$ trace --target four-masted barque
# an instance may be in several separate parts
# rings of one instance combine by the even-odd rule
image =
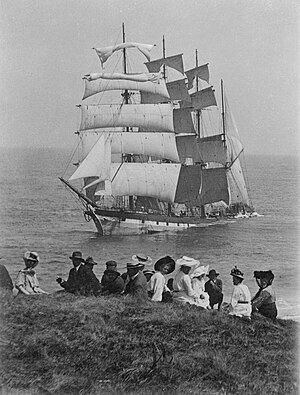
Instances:
[[[149,58],[154,45],[126,42],[123,24],[123,42],[119,45],[94,49],[100,60],[102,67],[100,72],[85,75],[83,102],[80,106],[81,120],[78,134],[81,150],[81,155],[75,171],[68,180],[60,178],[63,183],[78,196],[83,205],[85,217],[93,220],[99,233],[104,234],[133,232],[151,233],[168,230],[176,230],[202,226],[219,219],[215,212],[224,217],[232,217],[242,211],[249,210],[251,206],[240,162],[240,156],[243,150],[235,124],[224,96],[223,82],[221,82],[221,102],[220,127],[211,132],[204,119],[212,108],[218,109],[214,90],[211,85],[208,64],[198,65],[198,55],[196,50],[196,66],[185,71],[183,61],[183,54],[165,56],[165,42],[163,38],[163,56],[155,61]],[[128,73],[128,52],[136,52],[145,70],[137,73]],[[122,70],[109,72],[104,69],[105,62],[113,57],[122,61]],[[114,104],[114,96],[117,92],[118,101]]]

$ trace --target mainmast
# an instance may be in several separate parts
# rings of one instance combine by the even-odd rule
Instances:
[[[200,128],[200,117],[201,111],[199,110],[196,111],[197,129],[197,134],[199,139],[201,137]],[[198,51],[196,48],[195,52],[196,58],[196,67],[198,67]],[[198,93],[199,89],[199,81],[197,76],[196,78],[196,90]]]
[[[221,107],[222,123],[222,129],[223,141],[225,148],[226,146],[226,141],[225,118],[225,113],[224,98],[224,94],[223,81],[221,78],[221,103],[222,109]]]
[[[123,52],[123,70],[124,74],[127,74],[127,63],[126,54],[126,50],[124,47]],[[123,94],[125,104],[129,104],[129,100],[130,94],[128,90],[126,89]],[[134,203],[133,196],[129,196],[129,209],[132,210],[134,209]],[[123,22],[122,24],[122,33],[123,43],[127,42],[126,41],[125,32],[125,27]],[[128,155],[125,155],[126,162],[132,162],[132,155],[130,154],[126,154]],[[129,127],[126,127],[126,132],[129,132]]]

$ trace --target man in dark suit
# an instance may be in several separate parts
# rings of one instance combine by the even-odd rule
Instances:
[[[78,295],[80,294],[83,295],[85,294],[87,278],[86,268],[83,264],[84,260],[80,251],[75,251],[69,258],[71,259],[74,267],[69,272],[68,280],[66,281],[59,277],[56,280],[61,287],[65,289],[65,291]]]
[[[218,279],[219,273],[217,273],[215,269],[211,269],[213,270],[210,270],[207,276],[209,279],[205,284],[205,292],[207,292],[209,296],[209,300],[210,308],[213,309],[215,304],[218,304],[218,310],[220,310],[223,299],[222,284],[222,280]]]
[[[147,281],[145,276],[140,270],[143,266],[143,265],[137,262],[130,262],[132,263],[127,263],[127,273],[128,275],[126,280],[124,294],[128,294],[135,297],[140,300],[145,300],[148,298],[147,287]]]

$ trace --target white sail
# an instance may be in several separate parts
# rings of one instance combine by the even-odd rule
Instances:
[[[144,163],[124,163],[122,164],[112,163],[111,168],[111,194],[114,196],[127,196],[129,195],[154,197],[163,201],[173,203],[174,201],[181,164],[166,164]],[[102,195],[104,190],[98,189],[95,194],[98,195]]]
[[[118,153],[125,154],[146,155],[155,157],[161,159],[166,159],[179,162],[179,158],[176,145],[175,137],[175,133],[149,132],[120,132],[116,133],[110,133],[112,154]]]
[[[93,177],[97,177],[101,180],[105,180],[110,178],[111,149],[109,136],[106,134],[102,134],[99,138],[97,142],[93,147],[89,153],[81,163],[69,180],[73,180],[82,178]]]
[[[199,78],[209,83],[209,73],[208,64],[203,65],[199,66],[198,66],[192,69],[185,71],[188,81],[188,89],[191,89],[193,86],[193,82],[195,78]]]
[[[169,57],[162,58],[149,62],[145,63],[146,66],[150,73],[151,72],[158,72],[163,64],[178,71],[182,74],[184,74],[184,70],[182,54],[178,54],[178,55],[169,56]]]
[[[169,98],[169,94],[164,80],[161,80],[160,83],[154,83],[150,81],[146,80],[145,82],[142,81],[119,79],[110,80],[104,79],[89,80],[85,79],[84,85],[85,83],[84,91],[83,100],[91,96],[101,92],[112,90],[132,90],[146,92],[154,94],[159,95],[164,98]]]
[[[114,104],[108,105],[97,105],[81,106],[81,121],[80,130],[84,130],[111,127],[139,127],[145,130],[164,131],[174,131],[172,106],[171,102],[166,104],[146,104],[118,105]]]
[[[122,43],[114,46],[110,46],[99,48],[93,48],[96,52],[99,57],[101,63],[103,67],[103,65],[112,54],[116,51],[118,51],[127,48],[137,48],[148,60],[149,62],[150,58],[150,52],[155,45],[149,44],[144,44],[138,43],[128,42],[126,43]]]

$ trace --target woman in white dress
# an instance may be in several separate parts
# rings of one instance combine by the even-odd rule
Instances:
[[[36,273],[34,269],[39,263],[39,257],[37,253],[35,252],[26,251],[23,257],[25,264],[25,269],[19,271],[16,281],[16,288],[22,293],[26,295],[49,294],[40,288]]]
[[[235,265],[235,268],[231,270],[231,275],[233,278],[233,282],[234,286],[231,298],[229,305],[225,308],[229,313],[229,315],[237,316],[246,318],[250,320],[251,318],[252,307],[251,306],[251,297],[250,292],[247,286],[242,283],[244,279],[244,275]]]
[[[155,302],[170,301],[171,297],[171,292],[168,288],[166,284],[166,280],[165,275],[172,273],[175,269],[175,262],[170,256],[166,256],[161,258],[155,263],[154,267],[155,273],[151,277],[149,282],[150,284],[148,294],[151,298],[151,300]]]
[[[199,261],[189,257],[185,256],[177,260],[176,263],[180,267],[176,274],[174,278],[173,285],[173,301],[176,302],[185,304],[186,303],[195,305],[200,306],[200,298],[197,292],[192,288],[191,278],[189,274],[193,268],[194,269],[200,265]]]
[[[199,295],[199,306],[204,308],[207,309],[209,305],[209,296],[204,287],[205,285],[205,277],[208,272],[209,266],[209,265],[205,266],[200,266],[195,269],[191,275],[191,281],[193,290]]]

